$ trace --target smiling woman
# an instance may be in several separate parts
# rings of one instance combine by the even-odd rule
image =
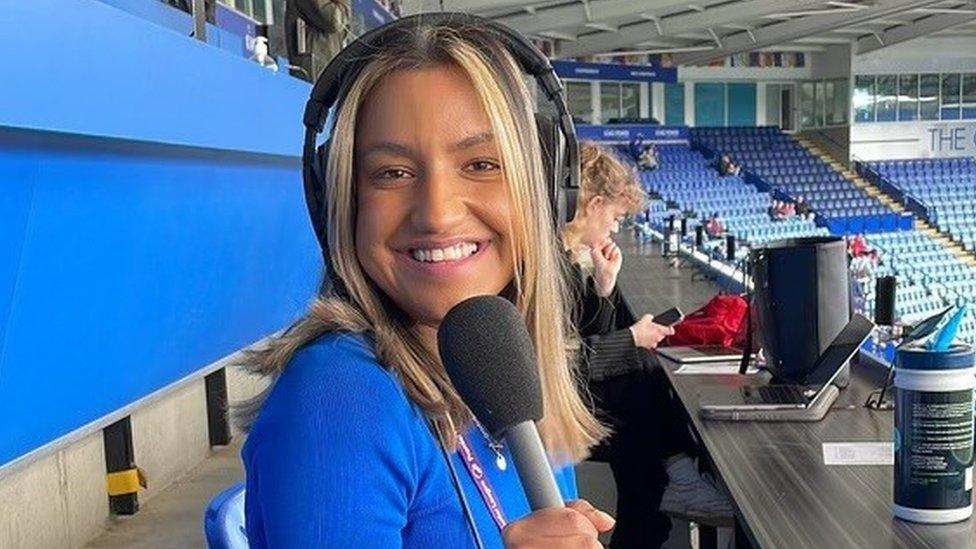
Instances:
[[[576,498],[572,465],[605,433],[576,392],[571,354],[575,338],[568,324],[566,266],[557,242],[535,115],[520,67],[503,36],[507,31],[472,16],[455,14],[405,18],[368,44],[369,60],[337,58],[337,63],[362,63],[343,85],[336,107],[324,178],[317,180],[328,207],[321,233],[329,276],[320,296],[303,318],[265,349],[249,355],[246,367],[276,379],[269,393],[241,408],[243,423],[251,428],[243,453],[247,476],[246,522],[251,546],[349,547],[508,546],[598,546],[597,533],[611,528],[613,520],[583,501],[531,514],[508,449],[484,433],[451,384],[437,354],[436,331],[447,312],[461,301],[477,295],[504,295],[521,311],[531,336],[542,382],[544,415],[538,426],[565,500]],[[471,467],[471,459],[497,467]]]

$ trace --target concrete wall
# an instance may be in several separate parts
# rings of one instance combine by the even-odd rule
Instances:
[[[823,150],[842,163],[849,164],[850,156],[850,126],[835,127],[819,129],[800,132],[800,136],[807,138],[814,142]]]
[[[110,520],[106,482],[104,443],[101,430],[96,428],[92,433],[65,446],[0,471],[0,549],[59,549],[80,547],[99,534]],[[210,455],[204,378],[199,377],[189,381],[132,412],[131,419],[135,461],[147,478],[148,488],[139,492],[140,505],[146,503]],[[267,386],[268,380],[249,375],[235,367],[227,367],[228,400],[232,403],[253,397]],[[232,429],[234,438],[243,436],[239,430]]]

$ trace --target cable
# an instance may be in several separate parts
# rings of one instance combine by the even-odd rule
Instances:
[[[475,546],[479,549],[484,549],[484,545],[479,532],[469,504],[462,487],[455,467],[445,447],[440,442],[432,425],[428,421],[428,426],[434,435],[435,442],[439,447],[450,472],[453,486],[458,496],[467,523],[471,531]]]

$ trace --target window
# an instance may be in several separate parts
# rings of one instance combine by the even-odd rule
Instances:
[[[898,86],[897,109],[899,121],[910,121],[918,119],[918,82],[919,78],[917,74],[903,74],[898,77]]]
[[[924,120],[937,120],[939,117],[939,94],[940,78],[938,74],[922,74],[919,80],[919,119]]]
[[[756,84],[752,83],[728,83],[726,95],[727,105],[726,109],[728,126],[756,126],[757,111]]]
[[[976,74],[970,73],[962,76],[962,100],[961,104],[962,118],[967,119],[976,118]]]
[[[941,78],[941,97],[940,118],[943,120],[958,120],[960,117],[960,104],[961,78],[959,74],[943,74]]]
[[[620,100],[620,84],[612,82],[600,82],[600,95],[601,117],[601,122],[604,123],[621,117]]]
[[[695,125],[700,127],[715,126],[726,126],[726,87],[724,83],[695,83],[694,93],[695,107]]]
[[[852,100],[854,111],[855,122],[875,122],[875,76],[856,76],[853,96]]]
[[[825,125],[827,126],[847,124],[848,112],[848,79],[837,79],[826,82],[825,90],[826,94],[825,105]]]
[[[621,116],[624,118],[640,118],[640,84],[636,83],[624,83],[620,85],[621,93],[620,101],[621,107]]]
[[[684,125],[685,121],[685,92],[683,83],[667,83],[664,85],[665,95],[665,124],[670,125]]]
[[[824,108],[826,93],[826,89],[825,82],[820,81],[815,83],[814,110],[814,126],[824,126]]]
[[[815,94],[813,82],[802,82],[800,88],[800,128],[807,128],[815,126],[815,113],[814,104]]]
[[[876,92],[876,120],[880,122],[896,120],[897,94],[898,80],[896,75],[880,75],[877,77]]]
[[[570,81],[566,81],[567,97],[567,101],[571,116],[580,121],[589,124],[593,123],[592,87],[590,82]]]

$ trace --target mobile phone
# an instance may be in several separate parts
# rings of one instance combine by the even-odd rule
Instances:
[[[670,326],[682,320],[684,315],[679,308],[673,307],[659,314],[653,316],[653,322],[660,325],[666,326]]]

